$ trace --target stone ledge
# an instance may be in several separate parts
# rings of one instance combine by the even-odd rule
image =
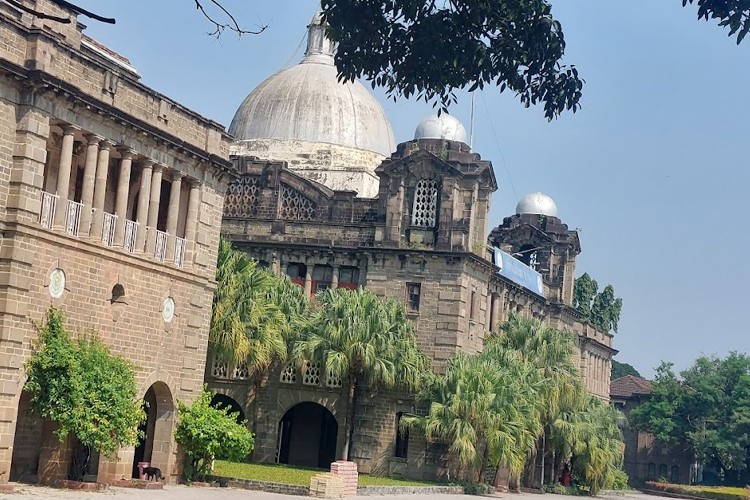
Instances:
[[[109,485],[105,483],[92,483],[58,479],[53,482],[51,486],[54,488],[87,491],[105,491],[109,489]]]
[[[0,483],[0,492],[5,493],[11,493],[15,491],[15,486],[14,484],[6,483]]]
[[[163,489],[163,483],[154,481],[150,481],[135,479],[124,479],[120,480],[114,481],[110,485],[123,488],[139,489],[152,490]]]
[[[291,495],[306,496],[310,496],[310,489],[306,486],[267,482],[254,480],[230,478],[218,476],[209,476],[206,480],[218,482],[221,487],[230,487],[234,488],[268,492]]]
[[[409,495],[426,494],[430,495],[439,494],[464,494],[464,488],[461,486],[359,486],[357,490],[357,495],[365,496],[378,495]]]

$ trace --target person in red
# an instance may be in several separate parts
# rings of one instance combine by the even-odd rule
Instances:
[[[566,465],[561,473],[560,482],[564,487],[570,486],[571,480],[571,473],[567,465]]]

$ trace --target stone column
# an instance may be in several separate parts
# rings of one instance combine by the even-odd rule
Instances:
[[[167,226],[168,240],[166,252],[166,260],[173,263],[174,255],[175,245],[180,202],[180,193],[183,174],[177,171],[173,171],[172,176],[172,180],[167,217]]]
[[[122,149],[121,154],[120,168],[115,205],[115,214],[117,218],[114,240],[115,246],[122,246],[124,241],[125,225],[129,193],[130,177],[132,165],[133,151],[129,149]]]
[[[136,250],[143,251],[145,246],[147,229],[146,231],[149,203],[150,197],[153,162],[147,159],[143,162],[141,172],[141,180],[139,189],[137,210],[136,215],[136,221],[138,225],[136,236]]]
[[[185,232],[186,246],[186,255],[185,261],[192,264],[195,246],[195,242],[197,231],[197,226],[199,214],[200,195],[200,183],[196,180],[191,180],[189,193]]]
[[[100,143],[94,190],[93,207],[94,208],[93,221],[90,233],[92,237],[101,239],[103,220],[104,206],[106,194],[110,155],[110,149],[113,144],[105,140]]]
[[[332,274],[331,289],[336,289],[338,288],[339,278],[339,266],[333,266]]]
[[[501,300],[500,295],[496,294],[492,294],[492,323],[490,331],[496,332],[497,328],[497,324],[501,321],[500,313],[501,315]]]
[[[63,227],[66,222],[66,218],[68,211],[67,205],[70,182],[75,131],[79,128],[69,125],[64,127],[57,181],[56,192],[58,196],[57,205],[54,221],[56,227]]]
[[[151,181],[151,188],[149,205],[147,223],[147,231],[146,252],[153,254],[155,246],[156,234],[160,204],[162,176],[163,174],[163,166],[158,164],[153,166]]]
[[[84,171],[81,201],[83,207],[81,217],[81,233],[87,237],[90,233],[93,211],[93,201],[96,171],[99,149],[99,144],[102,140],[102,138],[93,134],[86,135],[87,147]]]
[[[304,287],[305,295],[309,298],[311,294],[312,290],[312,277],[311,270],[309,266],[307,266],[307,268],[305,278]]]

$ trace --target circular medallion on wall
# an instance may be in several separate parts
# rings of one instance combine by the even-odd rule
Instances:
[[[175,311],[175,303],[173,297],[167,297],[163,303],[163,307],[162,312],[163,318],[166,323],[170,323],[173,320]]]
[[[57,268],[50,273],[49,282],[49,293],[53,299],[57,299],[61,298],[65,290],[65,284],[66,280],[64,270]]]

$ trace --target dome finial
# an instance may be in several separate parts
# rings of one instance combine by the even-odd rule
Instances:
[[[302,63],[334,64],[333,58],[336,47],[335,43],[328,39],[326,36],[327,23],[323,22],[322,9],[319,6],[308,27],[308,33],[307,48]]]
[[[467,143],[467,136],[465,128],[459,120],[452,116],[446,113],[442,113],[439,117],[436,113],[422,120],[415,131],[414,139],[442,139]]]
[[[551,197],[541,192],[537,192],[523,196],[519,201],[516,208],[516,214],[527,214],[544,215],[553,217],[557,217],[557,205]]]

